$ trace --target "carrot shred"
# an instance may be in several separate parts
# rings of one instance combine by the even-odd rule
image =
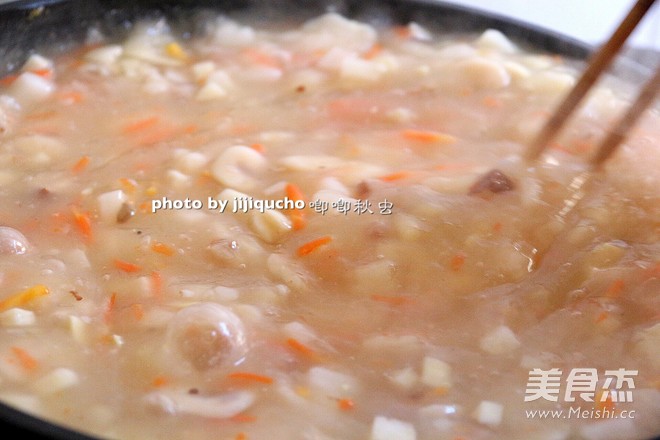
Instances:
[[[89,165],[90,161],[90,157],[86,155],[84,156],[83,156],[73,165],[72,170],[75,173],[79,173],[81,172]]]
[[[83,212],[79,212],[75,207],[73,209],[74,222],[77,228],[80,232],[85,240],[89,242],[93,239],[93,232],[92,227],[91,220],[88,214]]]
[[[332,241],[332,236],[324,236],[306,243],[299,247],[297,251],[298,256],[305,256],[313,252],[320,247],[326,245]]]
[[[447,134],[435,131],[423,130],[407,129],[402,131],[402,135],[405,139],[418,142],[425,143],[435,143],[448,144],[453,143],[457,140],[455,137]]]
[[[492,230],[493,232],[498,233],[502,231],[503,225],[501,222],[497,222],[493,225]]]
[[[609,298],[616,298],[620,297],[625,287],[625,283],[623,279],[615,279],[605,292],[605,296]]]
[[[0,85],[4,86],[8,86],[12,84],[18,77],[18,74],[10,74],[12,75],[8,75],[2,78],[0,78]]]
[[[607,319],[609,315],[610,314],[606,311],[602,311],[597,317],[596,316],[595,323],[599,323]]]
[[[118,269],[125,272],[129,273],[133,273],[138,272],[142,270],[141,266],[123,260],[117,259],[116,258],[113,262],[114,266]]]
[[[110,297],[104,313],[104,321],[105,323],[109,323],[110,321],[115,307],[117,294],[113,292]]]
[[[402,25],[394,27],[394,32],[396,36],[403,39],[407,39],[411,37],[412,36],[412,32],[409,26],[405,26]]]
[[[27,371],[33,371],[37,369],[38,365],[38,361],[24,349],[16,346],[11,347],[12,352],[18,360],[21,366]]]
[[[384,182],[392,182],[408,178],[412,175],[412,173],[404,170],[379,177],[380,180]]]
[[[450,268],[454,271],[458,271],[464,266],[465,260],[465,256],[462,254],[455,254],[451,259],[450,264]]]
[[[122,127],[122,133],[127,134],[134,133],[146,130],[146,129],[156,125],[160,120],[159,116],[150,116],[145,118],[144,118],[131,122],[127,124]]]
[[[306,216],[304,211],[295,209],[290,212],[289,216],[292,222],[292,226],[294,230],[299,230],[303,229],[307,225],[307,221]],[[301,201],[306,201],[306,197],[300,188],[296,185],[292,183],[288,183],[285,187],[285,193],[287,198],[294,201],[303,200]]]
[[[176,136],[178,134],[177,130],[171,127],[167,126],[163,126],[153,130],[145,134],[138,139],[137,144],[138,145],[143,147],[147,147],[155,144],[169,140]]]
[[[374,43],[363,55],[363,59],[370,60],[374,58],[381,53],[383,49],[382,45],[378,43]]]
[[[157,271],[152,271],[150,275],[150,282],[152,290],[153,297],[158,297],[162,296],[163,290],[163,281],[161,273]]]
[[[162,375],[158,375],[152,380],[151,385],[152,387],[157,388],[161,388],[165,386],[170,383],[170,379],[166,376]]]
[[[260,143],[254,143],[250,145],[250,148],[262,154],[264,154],[266,150],[264,145]]]
[[[346,398],[340,398],[342,399],[337,399],[337,404],[339,409],[343,411],[349,411],[354,409],[355,405],[354,401],[352,399]]]
[[[40,69],[30,70],[30,72],[36,75],[40,76],[44,78],[49,78],[51,77],[53,73],[52,69],[48,68],[42,68],[44,69]]]
[[[7,298],[0,301],[0,311],[4,311],[16,307],[23,306],[31,302],[35,299],[49,293],[48,287],[38,284],[27,289],[12,295]]]
[[[236,435],[235,440],[247,440],[248,437],[247,436],[244,432],[241,432]]]
[[[144,310],[142,304],[139,303],[135,303],[131,305],[131,309],[136,320],[137,321],[139,321],[143,319],[144,315]]]
[[[294,338],[289,338],[286,342],[287,346],[288,346],[297,352],[308,357],[315,357],[315,351],[310,348]]]
[[[152,243],[151,248],[154,252],[162,254],[167,256],[171,256],[175,254],[175,250],[172,247],[160,242],[156,242]]]
[[[256,382],[266,384],[271,384],[275,381],[272,377],[258,374],[250,372],[235,372],[228,374],[227,378],[233,379]]]
[[[133,179],[125,178],[120,178],[119,181],[123,188],[125,192],[129,193],[133,193],[137,188],[137,184]]]
[[[252,415],[240,413],[230,417],[231,422],[244,423],[250,423],[256,421],[256,417]]]

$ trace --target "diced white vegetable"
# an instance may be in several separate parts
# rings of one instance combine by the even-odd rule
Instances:
[[[343,161],[339,158],[335,156],[315,155],[297,155],[295,156],[288,156],[280,160],[279,164],[291,170],[298,171],[311,171],[336,168],[342,165]]]
[[[659,323],[651,327],[637,332],[634,338],[636,340],[635,349],[648,358],[654,368],[660,369],[660,323]]]
[[[499,89],[508,86],[511,80],[509,74],[502,64],[493,60],[482,58],[471,58],[461,62],[458,65],[462,76],[462,80],[480,89]]]
[[[358,266],[353,269],[353,282],[351,288],[356,293],[361,294],[387,291],[394,283],[394,276],[396,268],[396,263],[388,259],[382,259]]]
[[[7,327],[12,327],[31,326],[36,322],[36,318],[34,312],[27,310],[15,307],[0,313],[0,325]]]
[[[240,391],[232,392],[221,395],[206,396],[196,395],[192,395],[184,391],[170,391],[166,392],[156,392],[148,394],[145,398],[145,402],[153,406],[158,407],[165,412],[172,415],[181,414],[186,414],[212,418],[228,418],[236,415],[244,411],[252,405],[255,400],[254,393],[247,391]]]
[[[337,397],[341,397],[354,396],[358,389],[358,382],[354,377],[323,367],[311,367],[308,372],[308,382],[310,387],[325,394],[326,396]]]
[[[523,81],[524,87],[537,93],[558,96],[570,89],[576,81],[574,76],[568,73],[565,73],[553,71],[544,71],[531,75]]]
[[[417,436],[415,428],[411,423],[405,422],[394,418],[390,418],[382,416],[376,416],[373,421],[370,438],[370,440],[416,440]]]
[[[78,384],[79,380],[77,373],[67,368],[57,368],[39,379],[34,384],[34,388],[37,393],[45,395],[54,394]]]
[[[49,166],[54,161],[62,156],[67,149],[60,140],[53,137],[35,134],[18,137],[10,144],[16,151],[21,153],[22,163],[35,168],[44,168]]]
[[[405,390],[411,390],[418,382],[419,378],[417,374],[412,367],[407,367],[402,369],[398,370],[392,372],[387,375],[391,382],[397,386]]]
[[[219,182],[228,187],[243,191],[249,190],[257,185],[259,174],[266,170],[267,166],[267,160],[262,154],[247,146],[239,145],[228,148],[222,152],[212,165],[211,171],[214,178]]]
[[[473,414],[473,418],[482,424],[490,426],[498,426],[502,420],[504,408],[500,403],[484,400],[479,403]]]
[[[427,356],[423,358],[421,377],[421,382],[428,386],[442,388],[448,388],[452,386],[452,382],[451,367],[448,363],[433,357]]]
[[[10,87],[9,92],[21,105],[28,106],[35,104],[44,100],[51,95],[55,88],[51,81],[31,72],[22,72]]]
[[[125,193],[121,190],[115,190],[100,194],[97,198],[99,208],[99,212],[101,220],[108,223],[113,224],[117,223],[117,215],[122,207],[123,204],[127,202],[128,199]]]
[[[494,329],[480,340],[480,348],[489,354],[498,355],[509,353],[520,347],[520,343],[519,341],[511,329],[507,326],[501,325]]]
[[[32,54],[25,63],[22,68],[23,71],[33,71],[47,69],[53,69],[53,61],[50,59],[43,56],[39,54]]]
[[[316,334],[307,326],[299,322],[296,321],[285,324],[282,328],[282,333],[288,337],[293,338],[299,341],[304,344],[307,344],[313,341],[317,338]]]
[[[255,233],[263,240],[268,243],[275,243],[280,241],[292,228],[291,220],[281,212],[274,210],[266,210],[265,212],[253,211],[251,212],[250,221],[250,226]]]
[[[199,172],[208,162],[208,157],[204,154],[200,152],[187,150],[188,149],[179,148],[173,151],[173,157],[176,163],[181,170],[188,173]]]
[[[123,48],[119,45],[109,45],[90,50],[85,55],[85,59],[91,62],[103,65],[108,66],[115,64],[121,56],[123,52]]]
[[[177,170],[172,169],[166,171],[166,177],[168,181],[172,187],[178,189],[182,189],[188,187],[191,183],[191,177]]]
[[[195,96],[195,99],[202,101],[208,101],[215,100],[223,98],[227,96],[227,90],[221,85],[213,82],[209,82],[202,86],[199,90]]]
[[[206,80],[211,73],[215,71],[216,67],[214,61],[203,61],[194,64],[191,69],[193,73],[194,78],[197,82],[201,82]]]
[[[305,291],[307,283],[305,279],[304,270],[296,264],[282,255],[273,253],[267,258],[267,266],[269,271],[277,280],[282,282],[295,291]]]
[[[475,45],[482,49],[489,49],[508,54],[516,52],[517,48],[504,34],[497,30],[493,29],[488,29],[482,33],[482,35],[476,40]]]
[[[248,26],[245,26],[223,17],[218,20],[217,25],[213,26],[213,38],[215,42],[221,45],[230,47],[235,46],[243,46],[252,44],[255,38],[256,34],[254,29]]]
[[[79,343],[85,343],[88,339],[89,335],[89,331],[90,325],[88,321],[80,317],[73,315],[69,316],[69,329],[71,333],[74,340]]]
[[[303,25],[302,30],[304,34],[300,41],[305,49],[313,51],[326,49],[334,47],[339,47],[358,52],[367,51],[376,41],[377,37],[376,30],[372,26],[342,17],[341,15],[334,13],[329,13],[317,18],[309,21]]]

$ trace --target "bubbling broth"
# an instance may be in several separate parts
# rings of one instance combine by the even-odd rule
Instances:
[[[652,108],[603,171],[595,175],[578,206],[559,216],[573,196],[570,181],[584,171],[597,143],[630,100],[614,86],[601,85],[543,159],[532,165],[521,160],[527,144],[577,77],[574,64],[557,56],[524,51],[495,29],[476,36],[444,38],[416,24],[377,27],[331,13],[286,29],[266,29],[221,17],[211,21],[204,36],[180,40],[163,21],[141,23],[122,43],[96,42],[55,60],[33,54],[19,73],[1,80],[0,107],[0,399],[27,412],[103,438],[242,439],[569,439],[648,438],[659,433],[660,313],[660,152],[657,108]]]

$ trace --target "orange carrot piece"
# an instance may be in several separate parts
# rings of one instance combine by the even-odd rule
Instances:
[[[72,170],[75,173],[79,173],[81,172],[89,165],[90,161],[90,157],[86,155],[84,156],[83,156],[73,165]]]
[[[235,440],[247,440],[247,434],[243,433],[245,432],[241,432],[236,435]]]
[[[450,264],[450,268],[454,271],[458,271],[464,266],[465,260],[465,256],[461,254],[455,254],[451,259]]]
[[[241,413],[240,413],[233,416],[228,419],[232,421],[232,422],[243,423],[250,423],[256,421],[256,417],[252,415]]]
[[[343,411],[349,411],[354,409],[355,405],[354,401],[352,399],[346,398],[340,398],[342,399],[337,399],[337,404],[339,409]]]
[[[48,287],[39,284],[14,294],[0,301],[0,312],[11,308],[23,306],[31,302],[35,299],[49,293]]]
[[[249,381],[261,383],[266,384],[272,384],[275,380],[271,377],[250,372],[242,372],[235,372],[229,373],[227,377],[231,379],[235,379],[245,381]]]
[[[156,125],[160,120],[160,116],[148,116],[150,117],[143,118],[127,124],[122,127],[122,133],[127,134],[134,133],[146,130],[146,129]]]
[[[379,179],[384,182],[393,182],[399,180],[405,179],[411,176],[412,174],[411,172],[407,171],[403,170],[405,171],[401,171],[382,176]]]
[[[75,208],[73,208],[74,223],[79,231],[87,242],[91,241],[93,237],[93,233],[91,221],[90,216],[86,213],[80,212]]]
[[[374,58],[381,53],[383,49],[382,45],[378,43],[374,43],[363,55],[363,59],[370,60]]]
[[[485,106],[489,108],[498,108],[502,107],[502,101],[499,99],[495,97],[491,96],[486,96],[482,101],[484,105]]]
[[[245,57],[253,63],[266,67],[278,69],[282,67],[280,62],[277,58],[272,55],[258,49],[252,48],[246,48],[242,53]]]
[[[618,279],[614,280],[605,293],[605,296],[609,298],[616,298],[620,297],[625,287],[625,283],[623,279]]]
[[[260,143],[254,143],[250,145],[250,148],[262,154],[264,154],[266,150],[264,145]]]
[[[394,32],[396,36],[403,39],[407,39],[412,37],[412,32],[409,26],[405,26],[402,25],[394,27]]]
[[[18,77],[18,74],[13,74],[0,78],[0,85],[3,86],[8,86],[12,84]]]
[[[292,222],[292,226],[294,230],[300,230],[304,228],[307,223],[306,214],[304,211],[295,209],[291,211],[289,215]],[[285,194],[288,199],[295,201],[301,200],[304,201],[307,199],[301,189],[296,185],[292,183],[288,183],[285,187]]]
[[[40,69],[30,70],[30,72],[36,75],[40,76],[44,78],[49,78],[51,77],[53,73],[52,69],[48,68],[42,68],[44,69]]]
[[[158,375],[152,380],[151,385],[152,387],[157,388],[161,388],[165,386],[170,383],[170,379],[166,376],[162,375]]]
[[[320,247],[324,246],[332,241],[332,236],[324,236],[306,243],[299,247],[297,251],[298,256],[304,256],[309,254],[313,252]]]
[[[117,294],[113,292],[110,297],[104,313],[104,321],[105,323],[109,323],[110,321],[115,307]]]
[[[135,303],[131,305],[131,309],[136,320],[137,321],[141,321],[144,316],[144,310],[142,304],[138,303]]]
[[[125,192],[129,193],[133,193],[136,189],[137,188],[137,184],[133,179],[125,178],[120,178],[119,181],[123,188]]]
[[[163,290],[163,281],[161,273],[157,271],[152,271],[150,275],[150,279],[151,283],[152,293],[154,297],[158,297],[162,296]]]
[[[125,272],[129,273],[133,273],[138,272],[142,270],[141,266],[123,260],[117,259],[116,258],[113,262],[114,266],[118,269]]]
[[[596,316],[595,323],[599,323],[607,319],[609,315],[610,314],[606,311],[602,311],[597,317]]]
[[[435,131],[423,130],[407,129],[402,132],[402,136],[408,140],[424,143],[435,143],[448,144],[453,143],[457,140],[455,137],[447,134]]]
[[[154,252],[162,254],[167,256],[171,256],[175,254],[175,250],[172,247],[160,242],[156,242],[152,243],[151,248]]]
[[[24,349],[16,346],[11,347],[12,352],[17,359],[22,367],[27,371],[33,371],[37,369],[38,365],[38,361]]]
[[[286,342],[287,346],[299,353],[306,356],[311,358],[315,357],[315,351],[310,348],[294,338],[289,338]]]

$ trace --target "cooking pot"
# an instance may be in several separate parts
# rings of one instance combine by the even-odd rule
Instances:
[[[237,19],[248,14],[265,21],[285,18],[289,21],[300,22],[331,10],[352,18],[368,21],[385,21],[404,24],[413,21],[432,30],[446,34],[479,33],[488,28],[494,28],[501,31],[523,48],[559,54],[568,58],[585,59],[592,49],[587,45],[549,30],[529,25],[506,17],[430,0],[148,0],[23,0],[0,5],[0,77],[18,69],[31,53],[38,52],[52,56],[69,51],[83,42],[92,28],[97,29],[110,40],[119,40],[126,36],[139,19],[165,17],[177,34],[187,36],[201,32],[198,18],[208,11],[221,12]],[[20,432],[16,438],[87,439],[91,437],[29,415],[0,403],[0,422],[4,432],[11,428]],[[645,75],[644,69],[629,62],[625,68],[634,75]]]

